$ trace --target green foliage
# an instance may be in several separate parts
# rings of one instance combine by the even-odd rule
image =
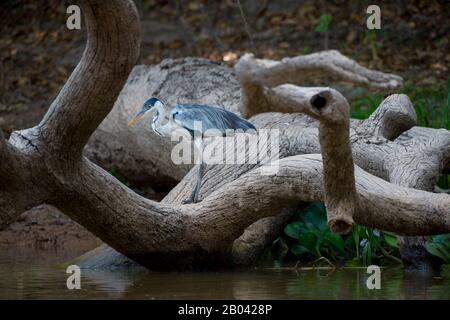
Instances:
[[[285,227],[284,233],[274,243],[272,253],[278,260],[289,259],[299,260],[303,262],[312,261],[343,262],[347,266],[363,266],[374,264],[384,265],[390,263],[400,263],[397,239],[394,234],[360,226],[354,226],[350,234],[342,236],[331,233],[326,224],[326,210],[322,203],[314,203],[297,213],[293,221]],[[418,88],[407,85],[401,92],[409,96],[417,112],[419,126],[450,129],[450,79],[449,77],[446,90],[442,87],[424,88]],[[368,118],[383,100],[384,96],[377,94],[371,94],[351,102],[352,118],[363,119]],[[445,264],[450,264],[450,234],[429,237],[426,246],[429,253],[443,260]],[[450,193],[450,175],[442,175],[439,179],[435,191]]]
[[[290,248],[291,252],[296,255],[308,254],[316,258],[325,257],[331,257],[336,260],[339,254],[344,254],[345,247],[344,240],[338,235],[331,233],[326,224],[326,214],[324,206],[319,203],[314,203],[309,206],[307,211],[303,212],[299,220],[287,225],[284,231],[287,236],[298,241],[298,243],[294,243]]]
[[[426,247],[427,251],[433,255],[442,259],[444,263],[449,264],[450,264],[450,234],[445,234],[441,235],[431,236],[428,240],[426,244]]]
[[[436,128],[443,128],[450,129],[449,98],[450,100],[450,77],[447,90],[443,90],[442,88],[425,88],[420,89],[416,88],[406,87],[407,93],[411,99],[416,110],[418,123],[421,126]]]
[[[449,193],[450,195],[450,175],[441,175],[437,181],[436,192],[441,193]]]
[[[450,78],[449,76],[446,90],[443,86],[439,86],[428,88],[419,88],[407,85],[402,89],[401,93],[408,95],[417,113],[417,122],[419,126],[438,128],[445,128],[450,130]],[[384,96],[380,94],[370,94],[362,97],[351,102],[352,118],[361,119],[366,119],[371,115],[383,100]],[[450,193],[450,176],[444,175],[439,178],[437,185],[437,191]]]
[[[450,77],[448,80],[447,89],[441,86],[426,88],[419,88],[407,85],[402,89],[401,93],[408,95],[417,113],[417,121],[419,126],[450,129]],[[352,118],[365,119],[369,117],[382,101],[385,98],[379,94],[371,94],[362,97],[351,102]]]
[[[400,263],[399,254],[396,236],[393,234],[375,229],[366,228],[361,226],[354,226],[351,233],[348,237],[347,241],[350,250],[350,254],[353,258],[346,262],[346,266],[365,266],[374,264],[384,265],[392,263]],[[353,247],[352,245],[351,238],[353,238]]]
[[[313,203],[297,213],[293,221],[286,226],[283,234],[274,242],[272,252],[277,260],[290,259],[299,260],[303,262],[317,262],[340,263],[350,267],[367,266],[372,264],[385,265],[401,263],[396,236],[391,233],[356,225],[348,235],[343,236],[332,233],[327,226],[326,209],[322,203]],[[430,236],[426,244],[426,248],[430,254],[440,258],[446,264],[450,264],[450,234]]]
[[[359,119],[365,119],[369,117],[375,110],[383,100],[383,96],[379,94],[374,94],[365,96],[352,102],[351,104],[352,118]]]
[[[389,261],[401,262],[398,258],[398,249],[395,235],[380,231],[359,226],[355,226],[349,235],[343,236],[332,233],[327,226],[326,213],[326,209],[322,203],[312,203],[303,210],[298,213],[293,221],[285,227],[284,234],[275,243],[284,247],[284,250],[279,250],[280,259],[289,255],[305,261],[310,261],[320,259],[324,259],[327,261],[347,261],[345,265],[352,266],[363,266],[373,264],[371,263],[385,264]]]
[[[328,31],[329,30],[329,26],[332,20],[332,16],[328,14],[322,14],[320,17],[319,22],[315,28],[315,32],[322,33],[324,33]]]

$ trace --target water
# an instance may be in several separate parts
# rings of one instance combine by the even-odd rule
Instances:
[[[367,275],[364,269],[322,270],[277,268],[256,269],[224,272],[153,272],[145,270],[119,270],[113,271],[91,270],[82,270],[81,290],[68,290],[66,286],[67,274],[61,264],[74,257],[73,253],[66,251],[42,251],[34,250],[0,249],[0,299],[450,299],[450,274],[406,273],[400,268],[382,269],[381,290],[368,290],[366,286]]]

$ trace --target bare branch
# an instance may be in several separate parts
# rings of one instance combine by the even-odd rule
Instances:
[[[270,246],[273,242],[281,233],[290,219],[292,218],[294,214],[302,205],[295,204],[285,208],[277,215],[259,220],[249,226],[240,237],[233,242],[232,251],[232,255],[233,263],[239,266],[244,266],[255,265],[261,258],[266,248]]]
[[[39,126],[41,139],[51,149],[57,153],[62,152],[73,158],[79,157],[84,146],[90,136],[111,109],[131,70],[139,55],[139,19],[137,11],[132,1],[118,1],[86,0],[81,2],[86,21],[88,37],[87,45],[82,58]]]
[[[279,110],[290,110],[304,113],[320,121],[319,138],[325,163],[324,170],[326,195],[325,201],[328,211],[328,222],[331,230],[341,233],[349,232],[353,223],[353,215],[355,200],[353,161],[349,136],[349,106],[345,98],[335,90],[328,88],[304,88],[289,84],[285,84],[272,89],[268,89],[261,93],[271,106]]]
[[[400,88],[403,84],[402,78],[398,76],[368,69],[362,66],[335,50],[329,50],[292,58],[285,58],[280,61],[269,60],[265,59],[256,59],[250,54],[244,55],[239,61],[236,67],[238,73],[243,64],[249,64],[253,71],[252,75],[255,80],[259,80],[262,85],[272,87],[285,83],[295,84],[299,85],[305,82],[308,78],[323,75],[335,76],[338,80],[367,87],[373,90],[392,90]]]
[[[394,140],[402,133],[416,125],[417,121],[417,116],[410,100],[405,94],[395,94],[387,97],[379,106],[376,110],[365,122],[366,129],[367,131],[373,128],[373,134],[381,136],[389,140]]]
[[[149,267],[156,268],[167,265],[168,261],[178,261],[173,267],[200,266],[213,263],[213,256],[231,247],[233,242],[252,224],[262,218],[272,216],[291,203],[323,201],[325,197],[321,155],[304,155],[291,157],[280,160],[278,173],[274,175],[261,175],[261,168],[257,168],[233,181],[206,197],[201,203],[181,206],[158,203],[142,198],[128,189],[95,165],[87,163],[81,168],[79,181],[75,180],[67,188],[70,192],[70,200],[67,192],[55,204],[72,218],[87,228],[115,249],[133,259]],[[423,235],[441,233],[450,231],[450,195],[436,194],[397,186],[375,177],[356,167],[356,183],[358,199],[354,214],[354,222],[367,226],[408,235]],[[173,241],[177,241],[178,245],[173,247]],[[180,256],[185,260],[180,263]]]
[[[335,72],[334,66],[335,62],[322,63],[320,56],[307,57],[302,60],[300,58],[286,59],[279,63],[273,61],[257,60],[250,56],[244,56],[236,68],[242,85],[242,107],[247,113],[258,112],[258,108],[267,110],[269,106],[274,110],[303,112],[314,118],[321,120],[320,131],[321,150],[325,161],[324,169],[326,194],[325,200],[329,212],[329,223],[331,228],[337,231],[348,231],[352,222],[351,215],[344,215],[345,211],[352,212],[355,199],[347,196],[352,194],[351,187],[355,182],[347,178],[354,173],[346,169],[352,163],[348,132],[348,128],[343,121],[335,126],[330,125],[338,115],[348,117],[348,108],[339,108],[340,112],[335,112],[331,115],[321,114],[319,108],[315,110],[308,107],[311,101],[311,95],[316,91],[321,91],[325,88],[304,88],[282,83],[298,81],[293,70],[304,68],[308,71],[318,71],[317,66],[329,68]],[[384,139],[394,140],[403,132],[415,125],[416,115],[408,98],[403,95],[393,95],[384,101],[373,115],[364,125],[362,135],[378,136]],[[395,80],[396,77],[386,77],[380,73],[375,73],[361,67],[335,52],[327,52],[324,56],[333,54],[337,64],[356,71],[356,82],[364,82],[357,76],[364,75],[368,78],[376,78],[375,83],[379,84],[381,79]],[[425,180],[431,182],[437,175],[437,171],[424,167],[427,172]],[[402,167],[390,168],[391,176],[399,176],[392,173]],[[251,96],[257,96],[256,105],[251,101]],[[423,176],[424,171],[413,170]],[[336,202],[341,204],[332,209]],[[350,75],[343,73],[344,79]],[[350,158],[345,157],[350,154]]]
[[[255,59],[252,54],[245,54],[236,64],[235,69],[242,87],[242,103],[241,110],[242,114],[248,117],[257,113],[271,111],[285,111],[275,109],[264,97],[262,93],[264,87],[275,87],[286,83],[300,85],[305,83],[308,79],[315,78],[324,75],[331,76],[337,79],[337,80],[367,87],[373,90],[393,90],[401,87],[403,83],[402,77],[392,74],[388,74],[377,71],[370,70],[360,65],[354,61],[344,56],[339,52],[335,50],[330,50],[292,58],[285,58],[280,61],[269,60],[265,59]]]
[[[323,173],[321,155],[302,155],[281,159],[278,174],[270,176],[261,174],[261,168],[255,169],[229,184],[224,188],[215,192],[203,200],[202,204],[197,206],[198,214],[195,218],[196,234],[208,224],[216,226],[211,232],[211,237],[217,240],[223,237],[237,237],[253,221],[271,215],[278,209],[294,201],[316,202],[324,200],[325,196],[322,177]],[[367,226],[406,235],[424,235],[444,233],[450,231],[450,196],[443,194],[438,194],[397,186],[371,175],[355,166],[356,186],[358,197],[357,206],[353,217],[356,223]],[[255,197],[259,197],[260,201],[255,201]],[[234,234],[229,234],[230,230],[234,230]]]
[[[30,153],[27,157],[5,139],[0,129],[0,230],[6,227],[10,224],[15,221],[18,216],[25,211],[37,205],[41,204],[43,200],[48,194],[44,188],[37,190],[34,184],[34,175],[37,172],[29,172],[30,161],[33,161],[33,153]]]

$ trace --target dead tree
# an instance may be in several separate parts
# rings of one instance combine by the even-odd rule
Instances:
[[[336,232],[346,232],[353,223],[411,236],[442,233],[450,231],[450,196],[395,185],[387,181],[403,175],[410,175],[431,185],[439,172],[448,172],[450,165],[450,135],[448,131],[413,127],[411,104],[405,95],[390,96],[368,120],[349,122],[348,101],[337,91],[330,88],[304,88],[296,86],[302,73],[327,73],[371,87],[397,88],[401,81],[398,77],[368,70],[333,51],[278,62],[257,60],[247,56],[236,66],[243,94],[240,105],[237,82],[222,85],[236,89],[232,94],[223,96],[225,106],[247,115],[258,128],[278,128],[282,131],[281,156],[278,174],[260,175],[263,167],[256,165],[230,166],[220,165],[207,167],[200,203],[182,206],[181,201],[189,194],[194,182],[193,172],[189,172],[162,202],[155,202],[139,196],[97,165],[83,156],[83,149],[91,136],[88,154],[99,163],[106,159],[98,156],[98,150],[123,150],[123,156],[113,160],[124,167],[135,156],[123,147],[124,115],[133,112],[131,108],[113,111],[93,137],[92,134],[111,110],[139,54],[139,23],[134,5],[128,1],[115,1],[84,0],[82,6],[87,23],[88,41],[83,57],[40,124],[33,128],[14,132],[8,141],[0,136],[0,227],[5,227],[24,211],[42,203],[52,204],[122,254],[147,267],[160,269],[224,267],[253,261],[257,252],[273,239],[276,229],[282,227],[298,202],[325,201],[328,210],[330,227]],[[152,143],[149,149],[151,153],[136,159],[133,172],[139,171],[137,163],[149,159],[161,167],[168,147],[160,149]],[[96,262],[123,258],[108,248],[100,248],[84,260]],[[130,146],[145,135],[126,134]],[[181,168],[172,174],[181,177],[188,168]],[[133,144],[138,151],[147,141]],[[160,176],[173,176],[167,168]],[[113,132],[119,127],[115,134],[105,138],[105,132]],[[192,60],[192,65],[206,63],[199,60]],[[154,168],[148,175],[158,176]],[[269,112],[282,110],[293,114]],[[162,160],[154,161],[159,153]],[[220,96],[220,92],[207,94]]]

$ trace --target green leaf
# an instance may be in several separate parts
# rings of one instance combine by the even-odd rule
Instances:
[[[372,264],[372,249],[370,243],[371,242],[367,242],[364,247],[363,250],[362,254],[363,258],[363,264],[367,266]]]
[[[286,225],[286,226],[284,230],[285,234],[292,238],[297,239],[298,239],[299,235],[304,224],[300,221],[296,221]]]
[[[318,25],[315,27],[315,31],[321,33],[328,31],[329,26],[332,20],[332,16],[328,14],[322,14],[320,17]]]
[[[305,208],[304,212],[301,217],[302,219],[308,227],[309,228],[315,227],[320,230],[324,230],[327,229],[327,224],[326,211],[324,205],[321,203],[314,203]]]
[[[431,242],[436,243],[440,243],[444,245],[448,248],[450,249],[450,234],[442,234],[440,235],[436,235],[431,237]]]
[[[439,243],[433,243],[427,242],[425,246],[426,246],[427,251],[433,255],[438,257],[442,259],[447,263],[450,263],[450,252],[447,247],[443,244]]]
[[[300,245],[301,245],[308,249],[311,254],[317,255],[316,253],[317,237],[315,233],[310,231],[299,235],[298,240]]]
[[[384,239],[389,246],[396,248],[398,248],[397,239],[395,236],[390,235],[383,233]]]
[[[326,239],[333,245],[342,253],[344,253],[345,249],[345,244],[343,238],[339,235],[331,233],[332,232],[327,232],[325,236]]]
[[[296,244],[292,246],[291,245],[290,251],[297,256],[299,256],[305,253],[308,253],[309,251],[308,249],[301,245]]]

